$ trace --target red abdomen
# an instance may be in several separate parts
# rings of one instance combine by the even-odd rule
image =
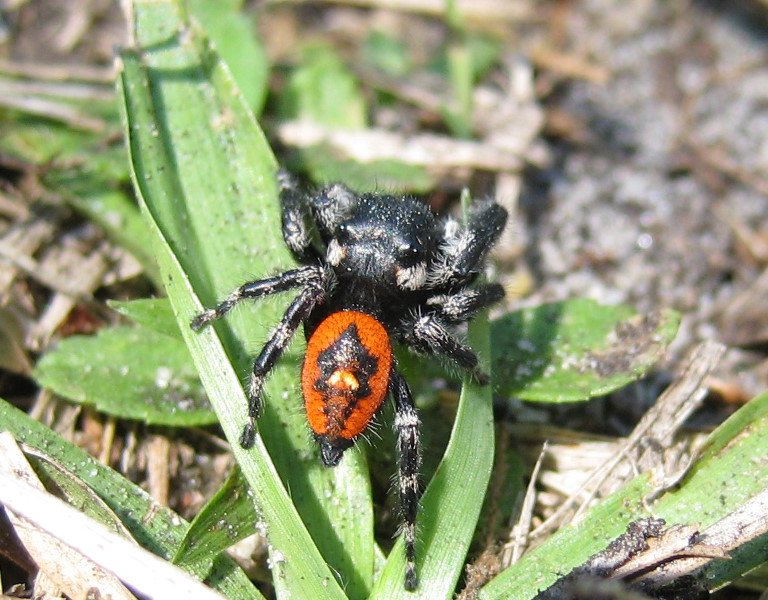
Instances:
[[[308,422],[314,433],[332,443],[336,440],[350,442],[364,431],[382,404],[387,393],[392,362],[392,353],[388,335],[382,324],[370,315],[354,311],[339,311],[328,316],[317,328],[308,341],[302,372],[302,388]]]

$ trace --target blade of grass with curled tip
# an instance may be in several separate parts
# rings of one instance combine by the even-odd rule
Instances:
[[[216,325],[194,334],[188,325],[192,317],[247,280],[285,269],[293,262],[280,236],[274,157],[226,69],[197,27],[187,21],[178,1],[133,2],[133,29],[137,50],[123,52],[120,96],[124,109],[136,189],[152,231],[155,250],[172,307],[210,399],[251,489],[271,550],[271,564],[278,596],[310,598],[339,598],[344,596],[332,572],[338,571],[347,589],[362,597],[372,580],[374,548],[372,511],[367,473],[358,454],[353,452],[333,471],[320,467],[302,415],[296,383],[297,355],[291,348],[267,385],[268,398],[254,449],[245,452],[237,442],[247,417],[244,387],[252,356],[279,318],[288,298],[259,303],[255,318],[246,318],[246,311],[236,311]]]

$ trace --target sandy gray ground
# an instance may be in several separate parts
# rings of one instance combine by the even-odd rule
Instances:
[[[550,108],[565,111],[583,127],[575,143],[554,140],[558,166],[532,179],[523,199],[531,217],[526,227],[530,257],[541,285],[532,301],[588,296],[607,303],[624,302],[644,311],[671,306],[686,315],[671,356],[678,357],[697,340],[711,338],[765,347],[766,296],[751,305],[749,314],[729,309],[734,300],[751,288],[766,265],[766,255],[755,256],[765,245],[768,222],[768,33],[765,5],[731,2],[688,2],[585,0],[565,12],[565,33],[571,46],[611,72],[607,82],[599,84],[574,79],[549,99]],[[766,390],[765,353],[731,349],[719,371],[721,376],[750,395]],[[746,320],[746,334],[733,331]]]

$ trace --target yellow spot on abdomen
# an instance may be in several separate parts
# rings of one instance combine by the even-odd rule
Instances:
[[[356,391],[359,387],[359,381],[353,372],[346,370],[337,370],[332,373],[327,382],[331,386],[335,388],[350,391]]]

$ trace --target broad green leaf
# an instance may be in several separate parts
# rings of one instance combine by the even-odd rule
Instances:
[[[368,34],[363,46],[363,58],[370,66],[391,76],[403,76],[411,69],[413,61],[408,52],[408,47],[397,35],[379,30],[374,30]]]
[[[202,425],[217,422],[201,387],[184,342],[143,327],[102,328],[95,336],[74,336],[61,340],[56,348],[44,355],[33,372],[39,383],[64,397],[80,403],[93,405],[99,410],[117,417],[140,420],[151,424],[185,426]]]
[[[17,440],[39,451],[34,453],[35,457],[46,456],[46,462],[54,461],[92,489],[117,516],[139,544],[162,557],[170,558],[181,541],[188,526],[183,519],[166,507],[158,505],[145,491],[82,450],[66,441],[49,429],[0,398],[0,430],[12,431]],[[219,556],[213,561],[203,561],[187,567],[188,571],[201,579],[207,579],[211,585],[232,600],[250,600],[263,598],[236,564],[225,556]],[[45,470],[39,458],[32,458],[35,467]],[[94,507],[83,509],[92,512]]]
[[[127,318],[156,332],[182,340],[182,336],[179,327],[168,298],[145,298],[125,302],[117,301],[108,301],[109,307]]]
[[[347,589],[363,595],[373,576],[373,524],[366,470],[358,452],[351,452],[337,469],[323,469],[307,433],[297,388],[298,354],[291,348],[268,382],[266,404],[255,446],[247,452],[237,444],[247,416],[243,383],[254,355],[280,317],[289,297],[260,302],[254,311],[236,310],[214,326],[195,334],[188,327],[191,318],[206,306],[211,306],[243,282],[288,268],[293,262],[281,238],[273,156],[226,69],[195,27],[189,25],[176,2],[134,2],[137,51],[123,53],[122,90],[136,187],[155,240],[155,248],[167,290],[182,333],[237,460],[251,486],[254,500],[271,545],[273,574],[279,595],[332,599],[342,594],[333,574],[338,571]],[[364,504],[350,504],[348,490],[363,491]],[[354,527],[343,527],[350,524],[349,514],[355,514]]]
[[[498,391],[526,400],[562,403],[581,401],[615,390],[639,378],[661,358],[677,331],[680,316],[672,311],[663,311],[639,316],[629,307],[600,305],[592,300],[578,299],[520,310],[495,320],[492,327],[493,374]]]

